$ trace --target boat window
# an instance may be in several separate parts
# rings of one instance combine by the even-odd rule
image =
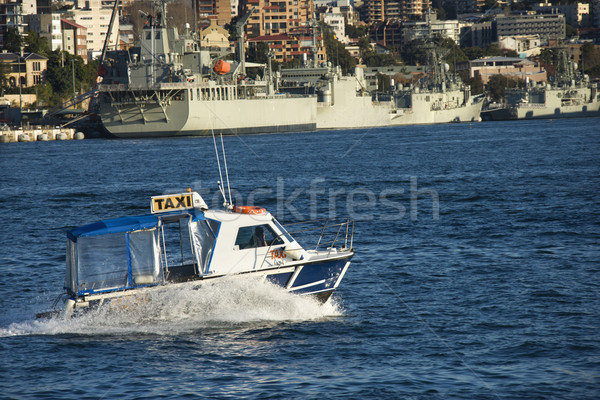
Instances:
[[[214,232],[210,226],[210,222],[214,223],[217,221],[203,220],[202,221],[198,221],[191,224],[191,228],[192,238],[196,255],[197,263],[198,264],[200,273],[204,274],[209,272],[210,261],[215,242],[215,236]]]
[[[79,291],[101,290],[111,288],[119,288],[127,286],[128,278],[128,254],[125,234],[120,233],[78,238],[77,246],[77,261],[78,267],[77,276],[79,283]]]
[[[209,219],[206,220],[209,226],[212,231],[213,235],[216,237],[219,230],[220,223],[217,221]]]
[[[239,229],[236,240],[235,245],[239,246],[239,249],[244,249],[277,245],[283,244],[283,241],[268,224],[263,224],[263,225],[243,227]]]
[[[274,223],[276,227],[280,230],[281,234],[281,236],[285,237],[289,242],[293,242],[294,240],[291,236],[286,230],[278,221],[273,218],[272,222]]]

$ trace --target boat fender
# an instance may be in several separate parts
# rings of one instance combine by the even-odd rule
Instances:
[[[234,206],[233,208],[233,212],[242,214],[261,215],[262,215],[266,214],[266,210],[263,208],[255,206]]]

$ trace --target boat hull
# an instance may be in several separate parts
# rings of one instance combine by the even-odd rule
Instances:
[[[37,318],[49,318],[61,316],[67,318],[80,313],[106,306],[110,307],[121,304],[119,299],[137,296],[145,302],[149,301],[147,295],[153,291],[170,286],[176,286],[186,283],[198,284],[201,291],[201,283],[205,281],[213,281],[231,276],[246,277],[262,277],[273,284],[279,286],[292,293],[300,295],[307,295],[315,297],[321,303],[327,302],[341,282],[349,266],[353,252],[349,250],[348,254],[332,259],[327,259],[293,265],[245,272],[233,275],[216,275],[188,277],[187,279],[175,279],[159,285],[132,289],[70,297],[65,301],[62,311],[51,311],[37,314]]]

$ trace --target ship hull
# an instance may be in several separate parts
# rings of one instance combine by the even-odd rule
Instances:
[[[280,96],[250,99],[212,100],[203,100],[193,96],[174,98],[162,105],[157,102],[147,101],[141,104],[112,103],[105,92],[105,98],[100,103],[100,116],[104,127],[110,135],[120,138],[133,138],[179,136],[207,136],[213,133],[225,135],[312,131],[316,129],[316,106],[313,98],[307,97],[302,98]]]
[[[317,129],[332,129],[378,127],[427,124],[440,124],[454,122],[464,122],[479,121],[483,99],[472,97],[463,102],[463,93],[457,90],[440,93],[411,94],[411,107],[398,107],[393,100],[379,101],[373,101],[372,96],[358,96],[352,86],[348,88],[336,86],[331,104],[319,104],[317,111]],[[454,104],[444,108],[443,104]]]

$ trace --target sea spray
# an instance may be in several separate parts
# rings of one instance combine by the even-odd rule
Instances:
[[[204,329],[234,329],[258,323],[291,321],[298,322],[340,316],[344,314],[334,298],[322,305],[313,297],[293,294],[263,279],[244,276],[223,278],[216,281],[198,283],[194,282],[160,288],[142,295],[120,298],[100,307],[67,320],[56,318],[45,320],[32,320],[12,323],[6,328],[0,328],[0,336],[31,335],[83,334],[141,334],[176,335]]]

